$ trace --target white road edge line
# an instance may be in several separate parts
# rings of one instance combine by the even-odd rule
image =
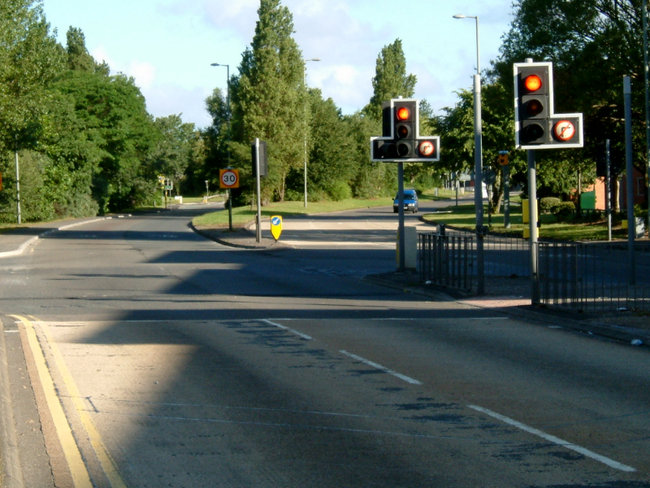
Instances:
[[[569,449],[617,470],[628,472],[635,472],[636,469],[596,453],[585,448],[574,444],[552,435],[522,423],[493,411],[486,408],[475,405],[468,405],[469,408],[487,415],[535,436],[539,437],[559,446]]]
[[[310,340],[314,339],[310,336],[306,334],[304,334],[294,329],[285,326],[267,319],[262,319],[262,323],[263,322],[267,324],[281,329],[291,333],[298,336],[299,337],[306,340]]]
[[[423,384],[419,381],[410,377],[397,372],[372,361],[366,359],[355,354],[348,352],[344,350],[339,350],[340,353],[358,361],[369,366],[396,377],[410,384],[417,385]]]

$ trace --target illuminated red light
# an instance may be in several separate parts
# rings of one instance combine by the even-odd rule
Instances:
[[[401,121],[409,120],[410,116],[410,110],[406,107],[399,107],[396,112],[396,118]]]
[[[532,92],[539,90],[542,86],[542,79],[537,75],[528,75],[524,80],[524,86],[527,91]]]

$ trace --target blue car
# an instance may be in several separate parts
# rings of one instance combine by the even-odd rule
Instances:
[[[419,208],[418,205],[418,198],[416,190],[412,189],[405,189],[404,192],[404,211],[410,211],[417,214]],[[399,210],[399,194],[397,194],[394,200],[393,209],[394,213],[397,213]]]

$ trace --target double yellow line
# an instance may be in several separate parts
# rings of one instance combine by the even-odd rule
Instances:
[[[16,315],[12,315],[22,329],[28,347],[32,354],[39,381],[42,387],[45,399],[74,484],[74,488],[92,488],[93,484],[65,413],[47,364],[43,350],[37,336],[35,328],[36,319]],[[91,444],[106,476],[112,488],[126,488],[113,460],[105,446],[85,407],[83,400],[71,374],[66,366],[62,355],[50,337],[45,327],[41,327],[41,333],[52,354],[53,361],[63,380]]]

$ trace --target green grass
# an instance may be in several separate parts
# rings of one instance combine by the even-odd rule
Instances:
[[[349,199],[338,201],[309,202],[306,209],[303,201],[289,201],[272,203],[267,206],[262,207],[261,212],[263,218],[275,215],[287,216],[296,215],[309,215],[335,212],[359,208],[366,208],[392,205],[393,199],[388,197],[375,199]],[[199,228],[215,228],[228,226],[228,211],[211,212],[195,218],[192,223]],[[232,212],[233,227],[242,227],[255,219],[256,209],[250,206],[243,207],[233,207]]]
[[[574,241],[583,240],[607,240],[608,236],[606,220],[594,221],[580,221],[558,222],[554,215],[541,214],[540,219],[541,225],[539,229],[539,237],[545,239],[568,240]],[[473,204],[468,205],[450,206],[438,212],[423,215],[424,220],[431,223],[442,223],[456,227],[470,229],[475,228],[475,213]],[[505,228],[503,213],[488,216],[487,208],[484,209],[484,225],[489,225],[490,232],[522,237],[524,229],[529,225],[522,222],[521,205],[517,203],[511,205],[510,220],[511,228]],[[613,228],[613,238],[623,238],[627,237],[627,231],[618,223]]]

